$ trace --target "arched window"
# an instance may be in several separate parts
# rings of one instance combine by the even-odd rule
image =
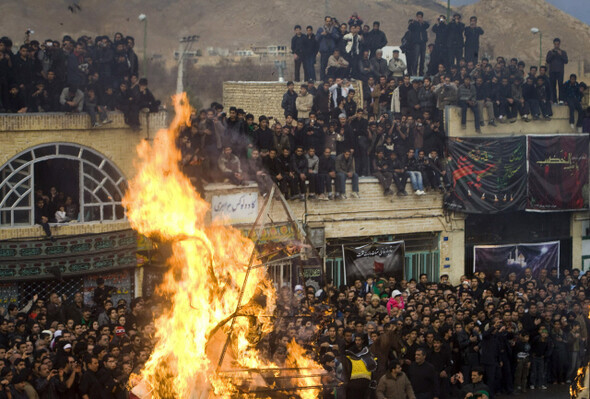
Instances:
[[[127,181],[115,164],[93,149],[73,143],[51,143],[32,147],[12,158],[0,168],[0,226],[21,226],[34,224],[35,216],[35,190],[43,182],[35,180],[40,170],[46,171],[57,165],[67,165],[68,174],[62,179],[63,184],[68,184],[72,191],[71,195],[76,198],[79,211],[77,217],[78,222],[111,221],[125,219],[125,213],[121,203],[126,187]],[[55,170],[54,173],[59,176],[60,170]]]

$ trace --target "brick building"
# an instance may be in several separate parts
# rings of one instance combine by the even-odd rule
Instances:
[[[84,291],[89,297],[96,279],[99,275],[118,290],[115,298],[131,299],[141,289],[143,270],[137,268],[138,238],[126,219],[121,202],[128,181],[135,174],[133,163],[136,147],[141,141],[154,136],[157,130],[166,126],[166,112],[142,116],[142,130],[136,133],[126,126],[120,113],[111,114],[112,123],[97,129],[90,129],[89,116],[83,115],[47,114],[0,115],[0,250],[0,306],[4,303],[26,300],[32,292],[47,294],[50,289],[68,295],[76,291]],[[80,216],[77,222],[51,225],[56,241],[45,240],[41,226],[34,224],[35,190],[50,178],[78,202]]]

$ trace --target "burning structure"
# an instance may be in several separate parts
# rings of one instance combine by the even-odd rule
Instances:
[[[191,109],[184,94],[174,98],[176,115],[170,127],[158,133],[152,144],[144,141],[138,148],[137,176],[130,182],[124,201],[128,217],[134,229],[145,235],[171,245],[171,255],[167,261],[169,269],[158,292],[170,302],[170,308],[155,321],[158,343],[140,375],[134,376],[132,382],[134,395],[140,398],[274,397],[288,396],[296,390],[301,398],[315,398],[318,394],[322,375],[320,366],[306,356],[305,350],[293,341],[282,359],[269,359],[260,345],[261,337],[273,330],[275,303],[275,291],[272,283],[267,277],[266,267],[257,256],[254,243],[236,229],[214,222],[208,225],[204,222],[210,205],[201,198],[179,168],[180,153],[176,147],[176,140],[181,127],[190,125]]]

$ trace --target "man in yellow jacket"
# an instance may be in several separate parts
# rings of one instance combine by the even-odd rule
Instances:
[[[357,335],[355,338],[354,345],[350,349],[346,351],[343,364],[343,374],[345,379],[346,389],[346,398],[357,399],[365,399],[369,397],[369,392],[372,380],[372,373],[376,370],[377,366],[374,356],[369,350],[365,343],[364,337]]]

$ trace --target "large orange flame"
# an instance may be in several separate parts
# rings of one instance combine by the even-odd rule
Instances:
[[[237,230],[220,224],[205,224],[209,204],[200,197],[178,167],[181,156],[175,144],[181,127],[190,125],[191,110],[185,94],[174,97],[176,115],[169,129],[159,131],[151,145],[146,141],[138,146],[137,176],[129,183],[129,188],[123,200],[131,226],[144,235],[169,243],[173,254],[167,261],[170,268],[158,290],[170,301],[170,308],[156,320],[157,343],[140,376],[134,376],[133,382],[141,384],[146,397],[157,398],[226,397],[236,394],[235,382],[222,378],[217,363],[224,346],[230,323],[233,328],[225,363],[244,368],[277,368],[274,364],[261,359],[255,347],[257,336],[271,331],[275,299],[272,284],[266,278],[265,267],[253,268],[246,277],[254,247],[253,243]],[[299,367],[318,366],[303,357],[303,350],[295,343],[290,346],[290,351],[297,355]],[[317,391],[304,393],[309,398],[317,396]],[[239,305],[239,316],[232,319]]]

